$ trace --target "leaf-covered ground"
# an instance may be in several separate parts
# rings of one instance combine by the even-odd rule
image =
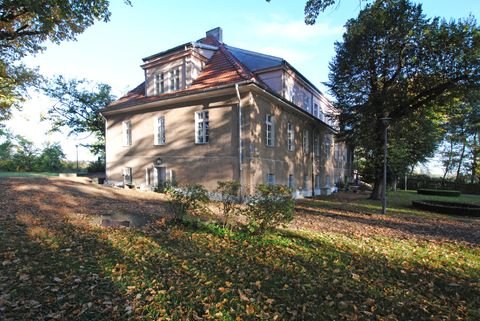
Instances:
[[[358,209],[344,206],[343,200],[325,199],[299,202],[297,216],[289,229],[262,237],[252,237],[239,232],[229,233],[213,224],[173,225],[164,222],[164,200],[160,194],[115,189],[91,184],[86,181],[55,178],[1,178],[0,183],[0,320],[480,320],[480,278],[479,219],[451,219],[445,216],[416,216],[394,211],[388,216],[378,215],[359,205]],[[104,228],[97,226],[101,215],[133,218],[148,224],[141,228]]]

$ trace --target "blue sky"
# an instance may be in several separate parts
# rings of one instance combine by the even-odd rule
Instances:
[[[281,0],[207,1],[183,0],[171,1],[149,0],[132,0],[132,6],[125,5],[122,0],[112,0],[111,8],[112,16],[109,23],[97,23],[79,36],[76,42],[64,42],[59,45],[47,44],[47,51],[24,60],[29,66],[39,66],[41,73],[47,76],[61,74],[68,78],[85,78],[95,82],[102,82],[111,85],[116,96],[120,96],[143,81],[143,71],[140,67],[142,58],[186,42],[203,38],[205,31],[219,26],[223,28],[223,37],[226,44],[284,58],[322,90],[321,83],[328,80],[328,64],[334,56],[334,42],[341,40],[344,25],[347,19],[355,17],[360,9],[358,0],[343,0],[338,8],[329,10],[321,15],[314,26],[306,26],[303,22],[303,8],[305,1]],[[16,112],[13,119],[7,123],[7,127],[40,145],[46,141],[61,142],[68,159],[75,159],[75,145],[88,142],[84,137],[68,137],[64,134],[45,134],[49,124],[39,122],[40,114],[45,112],[52,103],[44,97],[33,93],[30,101],[25,104],[22,112]],[[427,16],[441,16],[448,19],[465,17],[470,14],[480,17],[480,4],[478,0],[422,0],[424,11]],[[80,148],[80,159],[91,158],[84,149]]]

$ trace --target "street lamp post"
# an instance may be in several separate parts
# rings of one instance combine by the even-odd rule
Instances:
[[[79,145],[78,144],[74,145],[76,146],[76,171],[78,175],[79,168],[79,164],[78,149]]]
[[[391,118],[387,117],[382,117],[384,118],[380,118],[384,126],[384,147],[383,178],[382,199],[382,214],[386,214],[387,210],[387,198],[386,194],[387,184],[387,147],[388,139],[387,132],[388,126],[391,120]]]

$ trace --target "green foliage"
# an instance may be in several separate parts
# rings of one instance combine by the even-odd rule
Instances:
[[[229,223],[230,218],[238,213],[239,209],[238,210],[239,198],[239,194],[241,186],[238,181],[217,181],[217,187],[216,192],[220,194],[221,199],[220,200],[221,204],[221,208],[224,219],[223,226],[226,227]]]
[[[110,16],[109,0],[84,0],[72,1],[50,0],[6,0],[0,2],[0,106],[0,121],[10,117],[11,108],[19,105],[26,97],[28,87],[38,85],[42,80],[37,70],[28,68],[23,64],[19,62],[23,57],[41,52],[45,49],[43,45],[45,41],[50,41],[56,44],[68,40],[75,40],[77,36],[83,32],[97,21],[108,21]]]
[[[208,210],[207,209],[206,205],[209,201],[208,192],[202,185],[198,184],[192,184],[179,187],[169,187],[165,190],[169,198],[169,204],[170,210],[174,217],[178,221],[183,221],[187,215],[194,215],[200,212]]]
[[[59,143],[48,143],[41,148],[37,148],[32,142],[21,136],[17,135],[13,135],[7,132],[4,136],[4,142],[0,144],[0,170],[5,171],[30,172],[40,172],[44,171],[53,172],[57,172],[66,168],[65,155]]]
[[[43,149],[40,154],[38,161],[38,165],[42,171],[60,171],[63,166],[62,162],[65,158],[65,155],[59,143],[54,143],[52,144],[48,143]]]
[[[292,192],[288,187],[281,185],[273,185],[261,184],[257,186],[255,194],[248,199],[246,210],[242,212],[248,218],[248,228],[252,233],[261,234],[280,225],[290,222],[293,218],[294,214],[295,201],[292,197]]]
[[[473,88],[480,86],[480,78],[479,69],[480,31],[473,16],[462,20],[447,22],[438,18],[428,19],[423,14],[421,5],[412,4],[409,0],[389,1],[377,0],[365,7],[356,19],[352,19],[347,22],[343,41],[335,44],[336,56],[330,65],[329,86],[336,100],[336,106],[340,111],[340,120],[341,128],[348,141],[356,147],[374,181],[374,198],[379,196],[383,164],[383,140],[384,126],[380,120],[383,116],[391,118],[389,133],[390,172],[400,174],[413,165],[432,155],[441,139],[441,126],[444,114],[442,107],[446,105],[456,97],[462,97]]]
[[[100,114],[101,109],[114,101],[115,97],[111,93],[111,86],[104,84],[92,84],[85,79],[79,80],[73,79],[67,80],[61,76],[58,76],[49,82],[43,89],[45,94],[56,101],[54,105],[49,109],[43,120],[48,120],[52,125],[51,131],[59,131],[65,128],[69,128],[69,135],[74,134],[92,134],[98,139],[96,143],[88,146],[90,150],[94,155],[98,155],[104,158],[105,138],[105,122],[103,118]]]
[[[104,158],[100,157],[98,157],[96,161],[93,161],[89,163],[87,167],[87,171],[91,173],[100,172],[105,172],[105,162]]]

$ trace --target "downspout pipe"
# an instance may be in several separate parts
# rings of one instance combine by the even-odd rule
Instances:
[[[242,164],[243,160],[242,136],[242,103],[240,94],[239,89],[239,85],[240,84],[236,83],[235,88],[238,100],[238,137],[239,139],[238,144],[239,148],[238,153],[239,157],[238,162],[239,160],[239,172],[240,196],[240,200],[243,200],[243,184],[242,180],[243,172],[243,168]]]

